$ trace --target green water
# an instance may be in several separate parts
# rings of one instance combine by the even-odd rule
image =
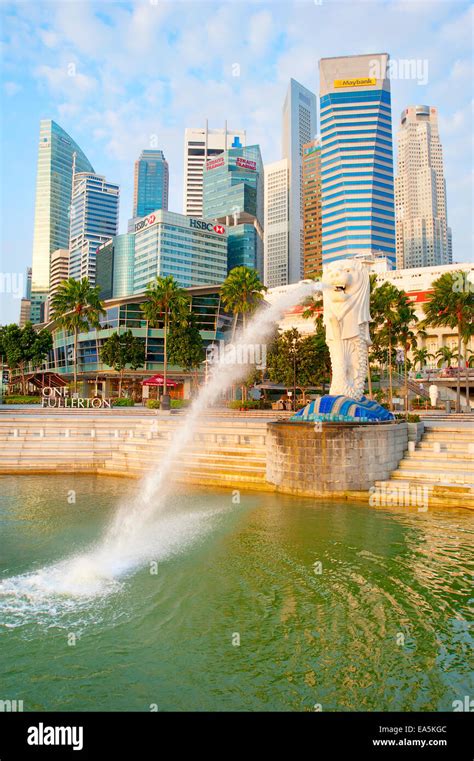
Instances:
[[[230,492],[177,493],[166,507],[180,518],[175,524],[157,520],[157,570],[148,563],[118,580],[115,590],[76,598],[43,588],[40,595],[22,586],[22,575],[40,570],[91,545],[103,531],[119,501],[131,499],[139,485],[128,480],[90,477],[22,477],[0,479],[0,568],[5,590],[0,595],[1,699],[23,699],[25,710],[149,710],[152,704],[160,710],[270,710],[311,711],[319,704],[324,711],[452,710],[452,701],[473,694],[471,648],[468,626],[474,514],[458,510],[415,511],[371,508],[363,504],[327,503],[266,494],[241,493],[241,504],[233,504]]]

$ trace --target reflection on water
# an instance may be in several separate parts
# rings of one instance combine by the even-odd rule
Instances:
[[[7,696],[25,697],[26,708],[74,710],[148,710],[150,703],[157,703],[161,710],[313,710],[318,703],[325,710],[452,710],[452,702],[472,694],[472,636],[468,630],[474,515],[466,511],[436,509],[425,513],[396,508],[375,509],[363,504],[327,503],[269,494],[242,494],[240,505],[232,505],[230,492],[181,492],[167,507],[175,519],[172,550],[154,558],[153,551],[163,546],[171,524],[156,522],[148,556],[139,569],[124,577],[113,593],[85,599],[45,595],[41,602],[7,586],[0,598],[0,622],[11,625],[1,633],[6,672],[1,679]],[[64,556],[84,551],[108,522],[118,496],[132,496],[137,485],[125,480],[67,477],[2,478],[1,517],[5,537],[0,554],[3,580],[59,563]],[[79,632],[77,647],[67,647],[67,633]],[[76,490],[76,504],[66,503],[69,489]],[[152,560],[157,560],[157,574],[149,572]],[[21,693],[27,680],[29,698]]]

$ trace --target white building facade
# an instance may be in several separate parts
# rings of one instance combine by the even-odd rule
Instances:
[[[442,148],[439,136],[437,109],[426,105],[414,105],[403,110],[398,137],[398,168],[395,182],[396,204],[396,234],[397,268],[427,267],[452,263],[452,249],[451,232],[447,225],[447,207]]]
[[[287,285],[289,281],[289,163],[287,159],[282,160],[266,165],[264,169],[264,197],[265,201],[264,218],[264,282],[267,287],[272,288]]]
[[[220,154],[230,148],[246,147],[246,130],[228,130],[226,121],[224,129],[209,129],[207,120],[204,128],[189,128],[185,129],[184,152],[184,186],[183,213],[188,216],[202,217],[203,211],[203,169],[207,160]]]

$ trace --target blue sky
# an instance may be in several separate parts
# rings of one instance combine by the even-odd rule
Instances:
[[[0,2],[2,49],[1,107],[2,111],[1,168],[2,272],[23,273],[31,262],[38,130],[40,118],[53,118],[78,142],[98,172],[121,184],[120,229],[125,232],[132,205],[133,163],[141,150],[155,144],[163,149],[170,166],[170,209],[182,212],[183,142],[185,126],[203,126],[206,116],[211,127],[222,127],[226,118],[230,127],[246,129],[248,143],[260,143],[264,163],[280,159],[281,109],[290,76],[318,93],[318,59],[322,57],[387,51],[395,61],[413,59],[428,76],[392,79],[393,135],[397,132],[400,113],[408,104],[423,103],[438,106],[446,172],[449,222],[453,229],[454,260],[465,261],[472,257],[472,5],[466,0],[289,0],[255,1],[223,0],[219,2],[143,0],[131,2],[67,0]],[[20,302],[13,294],[2,294],[1,322],[17,320]]]

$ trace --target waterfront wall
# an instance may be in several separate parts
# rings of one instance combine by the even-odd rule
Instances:
[[[343,496],[350,492],[367,492],[376,480],[384,480],[396,469],[407,447],[408,437],[408,427],[406,423],[353,424],[341,423],[322,423],[316,426],[314,422],[300,423],[274,422],[268,424],[266,445],[267,453],[266,480],[276,486],[278,491],[309,496]]]
[[[340,496],[347,492],[365,499],[374,481],[386,479],[397,467],[407,445],[407,427],[406,423],[359,425],[323,423],[320,433],[315,432],[313,423],[292,423],[267,419],[245,419],[235,416],[214,417],[210,415],[196,427],[193,437],[175,465],[174,478],[179,482],[235,489],[246,488],[312,495]],[[91,473],[139,478],[157,466],[177,428],[186,424],[186,415],[125,414],[111,410],[99,411],[36,410],[29,412],[5,412],[0,415],[0,473]]]

